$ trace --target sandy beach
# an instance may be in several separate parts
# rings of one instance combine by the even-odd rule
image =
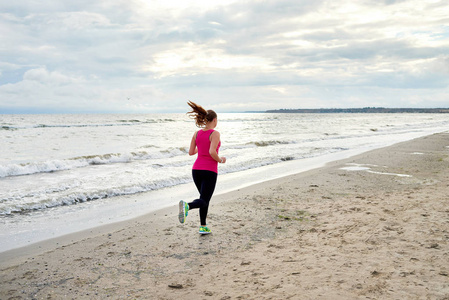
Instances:
[[[214,197],[209,210],[209,224],[213,233],[204,237],[198,234],[198,211],[190,211],[185,225],[178,224],[177,205],[136,219],[40,243],[29,247],[0,254],[0,299],[272,299],[449,299],[449,133],[440,133],[372,151],[347,159],[330,163],[325,167],[267,182]]]

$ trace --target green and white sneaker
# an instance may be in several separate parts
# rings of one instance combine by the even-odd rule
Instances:
[[[199,234],[203,235],[208,234],[212,233],[211,232],[211,230],[206,226],[200,226],[199,230]]]
[[[178,216],[180,223],[184,223],[186,218],[187,217],[189,208],[188,203],[182,200],[179,203],[179,214]]]

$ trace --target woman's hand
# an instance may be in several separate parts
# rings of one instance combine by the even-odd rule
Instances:
[[[226,157],[220,157],[221,161],[220,163],[226,163]]]

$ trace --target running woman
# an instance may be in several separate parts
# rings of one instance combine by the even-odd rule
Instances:
[[[217,114],[212,110],[207,110],[191,101],[188,104],[193,110],[187,113],[191,118],[195,119],[196,126],[202,129],[195,132],[190,143],[189,155],[193,155],[198,154],[197,158],[192,169],[192,176],[199,193],[199,198],[189,203],[182,200],[179,203],[179,222],[184,223],[190,209],[199,209],[200,223],[199,234],[210,234],[211,230],[207,226],[206,220],[210,201],[216,185],[218,168],[218,163],[226,163],[226,157],[219,157],[218,152],[221,144],[220,137],[220,133],[214,129],[217,125]]]

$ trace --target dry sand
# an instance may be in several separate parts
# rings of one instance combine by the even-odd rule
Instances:
[[[80,235],[59,239],[59,246],[40,245],[0,256],[3,267],[0,272],[0,299],[317,299],[449,299],[449,133],[441,133],[372,151],[330,164],[322,168],[253,186],[213,198],[210,210],[209,221],[213,234],[206,236],[198,235],[198,211],[191,211],[184,226],[178,223],[176,206],[141,218],[107,227],[101,234]],[[364,167],[369,169],[355,171],[341,169],[347,167]]]

